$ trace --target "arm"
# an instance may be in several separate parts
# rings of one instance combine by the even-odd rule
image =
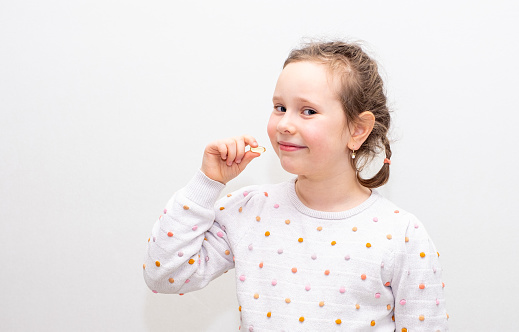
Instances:
[[[258,146],[253,137],[243,135],[238,137],[212,142],[206,147],[201,169],[187,185],[173,196],[164,209],[164,213],[154,225],[148,244],[147,255],[143,266],[144,272],[144,278],[148,286],[153,292],[170,293],[181,293],[196,290],[204,287],[212,280],[234,266],[231,246],[224,229],[215,220],[215,203],[226,183],[241,173],[251,160],[259,156],[258,153],[244,151],[246,145]]]
[[[439,262],[439,254],[421,222],[413,215],[409,214],[409,218],[405,232],[405,240],[400,243],[396,251],[393,280],[391,284],[395,299],[395,315],[396,331],[433,331],[447,331],[448,329],[442,278],[442,269]]]

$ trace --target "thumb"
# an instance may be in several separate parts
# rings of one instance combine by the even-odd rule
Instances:
[[[252,160],[260,156],[262,154],[258,153],[249,151],[247,151],[244,156],[240,164],[239,164],[241,169],[243,170]]]

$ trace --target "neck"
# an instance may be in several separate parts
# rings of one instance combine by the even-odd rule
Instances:
[[[295,186],[296,193],[303,204],[308,207],[315,210],[330,212],[335,212],[346,211],[359,205],[371,196],[371,189],[361,186],[354,175],[342,174],[337,175],[323,179],[313,179],[306,176],[298,176]]]

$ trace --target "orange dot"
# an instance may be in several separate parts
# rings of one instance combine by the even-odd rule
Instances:
[[[387,308],[388,311],[391,310],[391,305],[389,304],[388,303]]]
[[[294,273],[298,272],[297,271],[297,268],[295,267],[294,267],[290,270]]]
[[[259,265],[260,268],[263,268],[263,262],[260,262]]]
[[[239,306],[239,310],[241,313],[242,308],[243,307]]]
[[[255,293],[254,296],[255,299],[258,299],[259,298],[259,294],[257,293]]]
[[[395,210],[394,213],[399,213],[399,210]]]
[[[288,220],[285,220],[285,222],[287,225],[290,224],[290,220],[286,219]]]
[[[420,255],[421,258],[424,258],[425,257],[425,253],[423,252],[421,252]]]
[[[298,242],[302,243],[303,242],[303,238],[299,238],[298,241]]]
[[[166,234],[170,237],[174,236],[173,235],[173,233],[171,232],[169,232]]]
[[[419,289],[424,289],[425,287],[425,285],[424,284],[420,284],[419,287]]]
[[[449,314],[447,312],[446,316],[448,320],[449,318]]]
[[[267,318],[268,316],[270,319],[271,315],[271,312],[268,312],[267,314]]]
[[[203,238],[205,239],[203,240],[208,241],[206,237]]]
[[[352,230],[354,232],[356,232],[358,230],[357,227],[353,227]]]
[[[439,258],[440,256],[439,252],[438,251],[437,254]]]
[[[184,210],[188,210],[190,208],[186,205],[184,205],[183,208]]]
[[[159,266],[161,265],[159,261],[156,261],[155,263],[157,267],[161,267]]]
[[[364,274],[362,274],[361,277],[362,280],[366,280],[366,275]]]
[[[324,305],[324,301],[320,301],[319,304],[320,307],[323,307]]]
[[[387,287],[391,286],[390,285],[390,282],[386,282],[385,285]]]
[[[393,314],[392,319],[392,321],[395,322],[395,318]]]
[[[407,332],[407,328],[402,328],[402,332]]]
[[[150,242],[150,238],[148,238],[148,242]]]
[[[260,216],[256,216],[256,221],[260,221],[261,219],[261,217]]]
[[[227,194],[227,197],[231,197],[233,195],[231,194]]]
[[[317,228],[318,231],[321,231],[322,229],[321,225],[320,227],[319,225]]]
[[[336,243],[336,241],[332,241],[331,244],[333,247]]]
[[[445,286],[445,285],[442,281],[442,288],[446,287]]]
[[[405,237],[405,242],[409,242],[409,237]]]
[[[285,301],[287,304],[291,302],[290,298],[286,298]]]
[[[266,192],[264,192],[264,194],[267,198],[268,197],[268,193]]]
[[[340,319],[338,319],[335,321],[337,325],[340,325],[342,323]]]
[[[267,238],[270,234],[270,233],[268,230],[266,233],[265,231],[265,235]]]
[[[358,311],[360,309],[360,305],[358,304],[356,304],[355,307]]]
[[[240,207],[239,210],[240,214],[243,210],[242,207]]]
[[[371,247],[371,244],[370,243],[366,243],[366,247],[369,248]]]
[[[300,322],[304,322],[304,317],[300,317],[299,320]]]
[[[371,322],[371,326],[375,326],[375,322],[373,319]]]
[[[174,283],[174,279],[173,278],[169,278],[168,280],[170,283]]]
[[[146,268],[146,264],[143,264],[143,269],[145,269]]]
[[[420,315],[419,318],[420,321],[424,321],[425,319],[424,315]]]
[[[224,210],[226,208],[224,207],[220,207],[220,210]]]
[[[388,240],[391,240],[392,239],[392,235],[390,234],[389,234],[386,236]]]
[[[229,255],[230,253],[230,251],[229,250],[225,250],[225,255]]]
[[[190,259],[188,263],[191,264],[192,264],[196,261],[194,259]]]
[[[330,273],[330,271],[329,270],[325,270],[324,274],[327,275],[331,274]]]

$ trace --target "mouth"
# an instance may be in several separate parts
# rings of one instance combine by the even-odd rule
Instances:
[[[285,151],[297,151],[306,148],[306,146],[299,145],[294,143],[282,141],[280,141],[278,142],[280,150]]]

